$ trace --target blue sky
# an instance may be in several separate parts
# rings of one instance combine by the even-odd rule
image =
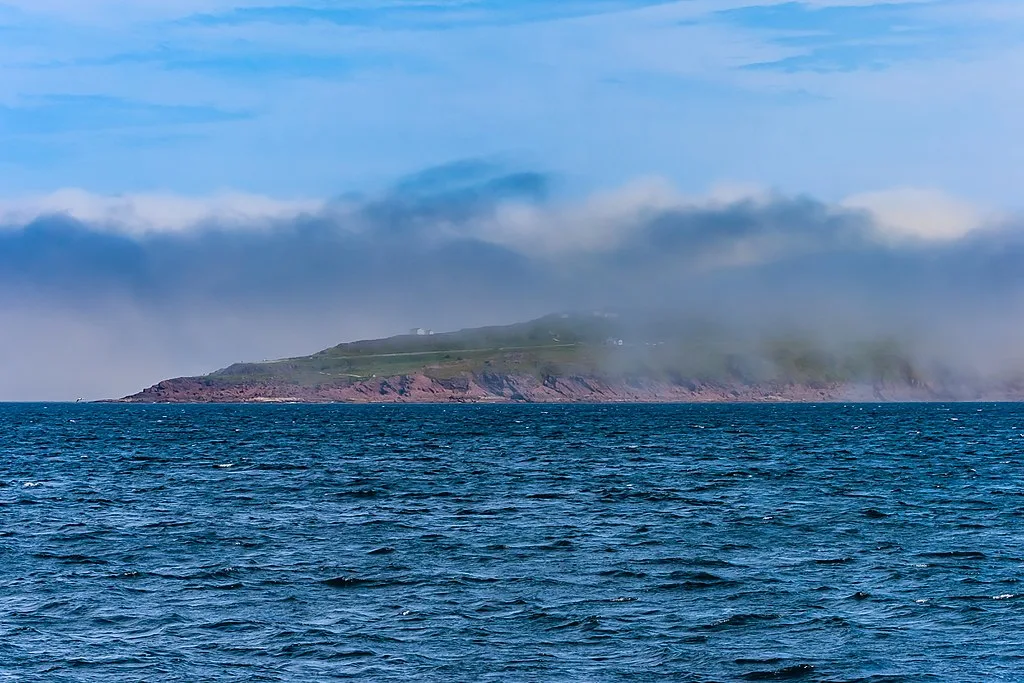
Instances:
[[[934,188],[987,205],[1019,209],[1019,188],[1024,182],[1024,85],[1024,4],[1016,0],[921,0],[916,2],[723,0],[405,0],[293,2],[286,0],[0,0],[0,195],[7,198],[74,187],[103,195],[155,191],[194,195],[233,190],[279,197],[325,197],[378,188],[410,172],[459,159],[497,159],[514,166],[553,174],[566,192],[615,187],[638,177],[661,176],[685,192],[699,192],[720,183],[747,183],[830,199],[897,186]]]

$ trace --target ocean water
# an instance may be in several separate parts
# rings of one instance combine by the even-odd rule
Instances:
[[[758,680],[855,681],[1023,681],[1024,670],[1024,405],[954,404],[947,405],[433,406],[293,406],[0,405],[0,681],[318,681],[332,679],[470,681],[713,681]]]

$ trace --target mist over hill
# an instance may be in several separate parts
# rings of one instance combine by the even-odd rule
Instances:
[[[124,394],[166,377],[201,374],[236,361],[296,356],[346,340],[390,337],[417,326],[448,330],[529,320],[557,311],[619,311],[625,339],[643,341],[658,336],[644,326],[674,325],[713,336],[672,360],[680,372],[710,371],[737,357],[736,373],[759,380],[780,372],[779,353],[811,357],[818,376],[840,374],[865,347],[893,345],[916,371],[998,385],[1024,367],[1024,235],[1016,216],[966,216],[944,208],[940,198],[915,193],[839,203],[768,193],[687,198],[661,183],[640,183],[584,198],[559,198],[551,178],[540,172],[509,172],[485,164],[462,163],[418,173],[380,194],[249,212],[194,208],[178,217],[169,199],[154,209],[145,198],[126,198],[90,211],[9,215],[0,236],[0,354],[16,359],[0,377],[0,398],[98,398]],[[632,346],[622,356],[640,362],[649,352]],[[665,363],[660,351],[651,360],[653,370]],[[910,207],[895,213],[890,206],[899,199]]]
[[[129,402],[284,402],[297,401],[410,402],[723,401],[950,400],[1015,400],[1024,397],[1024,372],[991,377],[916,358],[898,338],[824,340],[782,328],[763,335],[727,328],[706,319],[659,318],[603,311],[554,314],[524,323],[439,333],[419,328],[395,337],[339,344],[311,355],[254,363],[237,363],[204,376],[166,380],[122,400]]]

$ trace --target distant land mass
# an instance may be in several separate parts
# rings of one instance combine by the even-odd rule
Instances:
[[[1024,400],[1024,377],[1017,374],[994,381],[956,372],[934,362],[920,362],[896,340],[883,339],[838,345],[816,343],[801,335],[741,336],[704,321],[642,321],[601,311],[553,314],[529,322],[435,334],[422,328],[389,338],[346,343],[306,356],[254,363],[238,363],[204,376],[169,379],[117,401],[132,403],[274,403],[297,402],[398,403],[585,402],[774,402]]]

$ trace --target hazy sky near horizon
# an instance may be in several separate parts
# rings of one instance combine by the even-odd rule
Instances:
[[[419,325],[441,329],[507,322],[568,307],[651,303],[720,310],[740,320],[758,313],[818,322],[821,332],[896,331],[927,339],[930,351],[1001,362],[1024,343],[1017,313],[1024,313],[1021,186],[1024,178],[1024,3],[1017,0],[674,0],[335,0],[0,0],[0,400],[98,398],[128,393],[168,376],[206,372],[234,361],[308,353],[342,340],[391,334]]]

